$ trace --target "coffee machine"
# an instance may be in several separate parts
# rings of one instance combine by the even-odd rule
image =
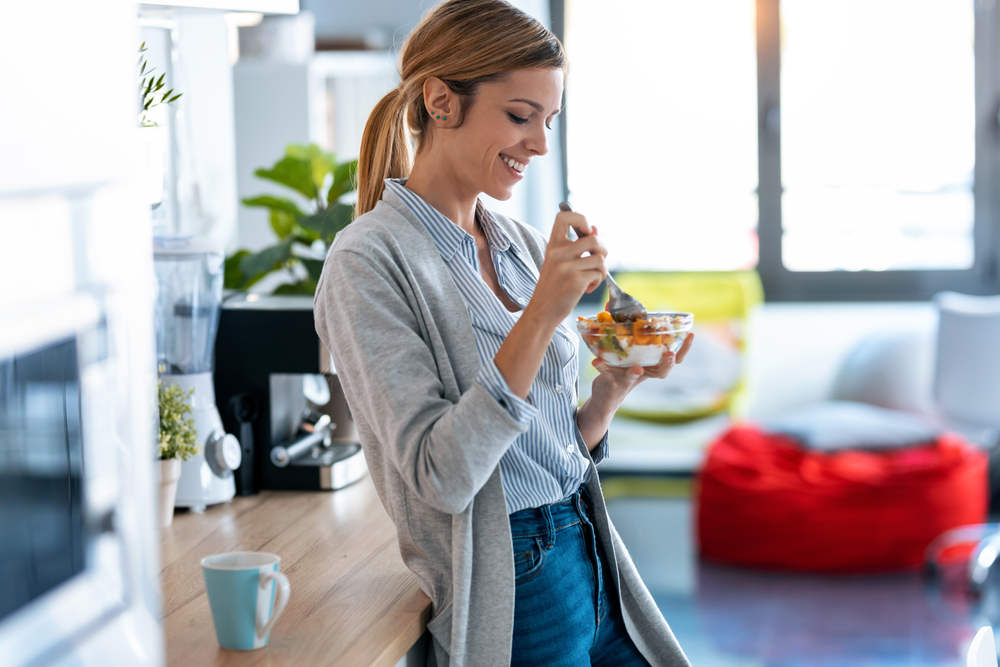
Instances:
[[[237,434],[243,449],[242,464],[236,472],[236,492],[245,496],[263,489],[305,490],[336,490],[359,480],[367,471],[358,436],[328,351],[324,348],[315,331],[312,296],[236,294],[224,300],[220,316],[215,371],[215,391],[224,427]]]

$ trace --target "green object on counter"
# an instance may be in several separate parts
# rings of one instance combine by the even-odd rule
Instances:
[[[190,396],[195,392],[193,388],[186,392],[178,386],[172,384],[165,387],[159,381],[158,386],[159,429],[158,455],[161,460],[179,459],[183,461],[198,453],[197,438],[194,420],[188,416],[192,411]]]
[[[326,254],[336,234],[352,222],[355,216],[355,206],[341,201],[343,197],[356,189],[357,160],[338,163],[335,156],[314,144],[304,145],[291,144],[286,147],[285,155],[269,168],[260,168],[254,172],[257,177],[283,185],[295,192],[289,197],[263,195],[242,199],[244,206],[268,208],[270,224],[279,242],[255,253],[242,249],[226,258],[224,285],[226,289],[246,290],[266,276],[278,271],[284,272],[289,279],[272,291],[276,294],[314,294]]]

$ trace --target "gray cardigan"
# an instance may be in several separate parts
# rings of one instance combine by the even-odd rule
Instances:
[[[321,339],[331,352],[357,427],[374,484],[396,528],[402,558],[433,602],[433,616],[428,626],[435,643],[431,664],[455,667],[509,667],[515,590],[511,537],[498,464],[503,453],[523,430],[476,380],[480,366],[471,321],[463,300],[427,230],[399,199],[387,191],[377,206],[341,232],[327,258],[315,299],[316,328]],[[592,464],[589,488],[593,498],[598,533],[607,554],[614,554],[610,569],[618,585],[626,626],[636,645],[653,666],[686,666],[688,661],[637,572],[606,511],[596,469]],[[537,231],[498,215],[497,221],[536,268],[541,266],[546,241]],[[578,432],[578,447],[589,454]]]

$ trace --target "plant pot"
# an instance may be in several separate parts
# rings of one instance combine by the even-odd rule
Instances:
[[[181,470],[181,461],[178,459],[160,460],[159,514],[160,527],[168,527],[172,522],[177,486]]]

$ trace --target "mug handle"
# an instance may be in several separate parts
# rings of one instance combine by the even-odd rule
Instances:
[[[262,612],[258,611],[256,622],[256,637],[258,641],[262,641],[271,630],[275,622],[283,611],[288,601],[290,594],[290,585],[286,576],[280,572],[260,572],[259,579],[259,587],[264,590],[270,581],[274,580],[275,584],[278,588],[278,598],[276,602],[274,610],[266,624],[263,621]]]

